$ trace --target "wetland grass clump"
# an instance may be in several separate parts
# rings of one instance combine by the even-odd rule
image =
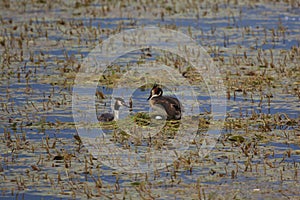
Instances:
[[[22,194],[30,194],[37,198],[49,195],[53,198],[101,198],[152,199],[159,198],[224,199],[271,198],[295,198],[299,196],[299,131],[298,102],[300,98],[299,81],[299,46],[297,42],[297,32],[293,21],[295,11],[300,6],[296,1],[274,2],[265,7],[266,2],[213,2],[205,1],[171,2],[160,5],[157,1],[131,2],[130,6],[114,1],[102,3],[83,1],[75,3],[37,1],[34,5],[27,1],[6,1],[0,2],[2,11],[0,19],[1,85],[0,106],[1,116],[0,153],[1,196],[17,198]],[[76,133],[70,112],[73,80],[80,67],[79,59],[83,59],[95,45],[115,33],[147,23],[148,19],[162,27],[185,31],[205,48],[213,57],[214,61],[224,76],[229,107],[225,133],[210,153],[202,159],[196,151],[190,151],[183,155],[178,154],[178,160],[163,169],[155,169],[151,172],[143,174],[118,173],[91,156]],[[126,133],[116,129],[116,124],[96,125],[114,131],[114,142],[124,144],[124,148],[147,146],[160,150],[176,135],[179,125],[169,121],[166,127],[154,137],[148,140],[136,139]],[[196,84],[202,83],[201,74],[196,74],[194,68],[189,66],[187,62],[173,55],[164,55],[156,60],[174,69],[185,78]],[[99,81],[112,88],[128,68],[116,64],[105,72]],[[134,122],[139,126],[148,127],[150,118],[146,115],[138,114]],[[202,118],[199,121],[200,135],[205,132],[211,123],[210,119]],[[146,53],[138,62],[145,63],[155,56],[151,51],[151,55]],[[98,101],[104,100],[104,94],[96,93]],[[257,23],[253,27],[245,16]],[[202,144],[203,140],[197,138],[196,145]],[[262,16],[267,23],[260,24]],[[183,26],[186,19],[190,27]],[[264,17],[267,12],[270,21]]]
[[[139,112],[133,116],[134,121],[137,125],[142,126],[146,126],[150,125],[151,119],[148,113],[143,112]]]

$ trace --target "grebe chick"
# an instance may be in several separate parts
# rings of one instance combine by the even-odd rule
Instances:
[[[124,99],[120,98],[115,98],[115,102],[114,107],[113,114],[111,113],[104,113],[97,117],[98,121],[105,122],[113,121],[114,120],[118,120],[119,118],[119,110],[121,106],[130,107],[125,103]]]

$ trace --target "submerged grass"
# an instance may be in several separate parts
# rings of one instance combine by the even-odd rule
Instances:
[[[299,124],[300,76],[299,5],[298,1],[227,1],[189,1],[185,2],[169,1],[126,2],[112,1],[79,1],[75,2],[51,1],[9,1],[5,0],[0,2],[0,92],[0,197],[52,198],[158,199],[184,198],[189,199],[298,199],[300,195],[299,163],[300,159],[300,131]],[[123,30],[142,26],[143,25],[155,25],[185,32],[203,46],[212,57],[220,72],[227,89],[228,109],[227,118],[223,126],[224,133],[217,140],[217,144],[210,153],[203,157],[199,154],[200,145],[210,142],[202,138],[210,124],[216,123],[209,116],[209,105],[197,122],[199,129],[198,136],[190,143],[191,147],[183,154],[178,154],[176,160],[165,168],[143,173],[122,173],[107,166],[99,159],[90,154],[78,135],[73,122],[71,103],[74,79],[82,64],[81,62],[95,46],[108,37]],[[150,62],[159,65],[163,64],[175,70],[191,83],[203,87],[198,95],[209,96],[204,81],[186,61],[165,52],[159,52],[149,49],[136,52],[130,57],[119,58],[99,79],[99,85],[109,89],[135,64],[139,65]],[[170,121],[162,132],[149,140],[131,135],[117,128],[123,124],[111,123],[81,125],[93,128],[101,127],[111,133],[111,140],[128,148],[149,146],[160,150],[175,135],[179,125]],[[150,116],[141,109],[129,118],[140,127],[149,127]],[[95,95],[97,105],[104,111],[111,94],[101,87]],[[151,80],[139,89],[148,91],[155,80]],[[203,99],[200,103],[210,105],[209,100]]]

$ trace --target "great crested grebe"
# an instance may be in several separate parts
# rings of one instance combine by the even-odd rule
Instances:
[[[181,119],[182,106],[180,102],[177,98],[169,96],[162,96],[163,94],[163,90],[156,84],[155,83],[152,89],[151,89],[149,98],[148,99],[151,107],[162,107],[165,111],[167,115],[167,119],[170,120],[177,120]]]
[[[111,113],[104,113],[97,117],[98,121],[105,122],[113,121],[114,120],[118,120],[119,118],[119,110],[121,106],[130,107],[125,103],[124,99],[120,98],[115,98],[115,102],[114,107],[113,114]]]

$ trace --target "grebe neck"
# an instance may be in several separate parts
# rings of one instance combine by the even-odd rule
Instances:
[[[119,110],[114,110],[114,120],[118,120],[119,118]]]

